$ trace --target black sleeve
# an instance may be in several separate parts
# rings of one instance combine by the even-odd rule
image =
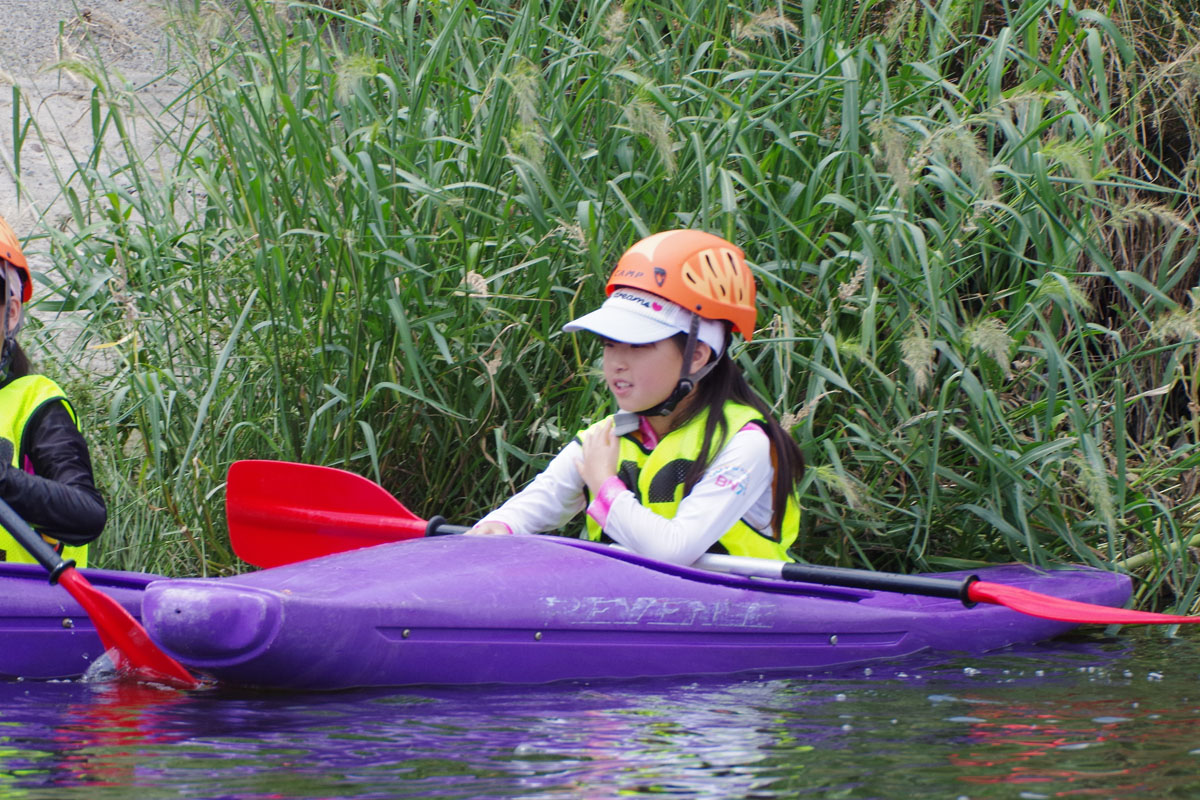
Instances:
[[[95,486],[87,444],[62,401],[54,400],[38,409],[28,423],[24,433],[26,452],[36,474],[32,475],[7,463],[0,465],[0,496],[24,519],[39,532],[72,545],[86,544],[99,536],[105,525],[107,516],[105,502]]]

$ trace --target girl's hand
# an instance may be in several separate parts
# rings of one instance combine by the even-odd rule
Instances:
[[[601,486],[610,478],[616,475],[619,456],[619,438],[614,434],[612,419],[589,434],[585,434],[582,439],[583,458],[576,461],[576,468],[594,498],[598,496]]]
[[[496,521],[477,524],[465,532],[465,535],[507,535],[511,534],[511,530],[503,523]]]

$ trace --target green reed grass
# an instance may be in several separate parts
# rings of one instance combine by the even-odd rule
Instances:
[[[168,110],[150,113],[103,68],[94,72],[93,127],[151,126],[161,144],[155,154],[98,146],[60,179],[73,204],[68,232],[47,229],[57,307],[88,314],[82,345],[110,344],[108,368],[70,372],[76,353],[57,353],[83,398],[114,519],[102,553],[106,563],[185,572],[236,570],[222,516],[224,471],[233,460],[260,456],[348,467],[383,483],[416,513],[470,521],[524,483],[581,427],[608,408],[593,342],[560,333],[562,322],[599,302],[611,263],[636,238],[667,227],[698,226],[742,243],[759,273],[760,331],[735,353],[753,383],[799,437],[809,462],[802,558],[903,569],[1006,559],[1132,564],[1145,578],[1143,603],[1192,602],[1200,575],[1185,549],[1200,531],[1197,490],[1197,328],[1163,323],[1194,312],[1197,147],[1183,70],[1164,67],[1200,42],[1194,20],[1164,40],[1143,9],[1084,10],[1048,0],[1002,5],[960,0],[938,4],[822,3],[479,2],[210,3],[193,0],[178,9],[179,96]],[[42,135],[19,110],[12,121],[27,144]]]

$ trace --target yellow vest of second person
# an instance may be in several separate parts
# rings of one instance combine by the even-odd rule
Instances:
[[[16,379],[0,389],[0,436],[13,443],[12,466],[22,470],[22,443],[26,426],[37,410],[51,400],[61,400],[78,426],[75,413],[60,387],[53,381],[41,375],[28,375]],[[11,562],[34,563],[35,559],[4,529],[0,527],[0,549],[4,554],[4,559]],[[64,559],[74,559],[78,567],[86,567],[88,550],[86,546],[65,546],[60,551]],[[57,549],[59,543],[55,540],[45,537]]]
[[[684,480],[689,468],[700,456],[708,413],[704,412],[662,438],[651,452],[644,450],[640,442],[630,434],[620,437],[618,476],[634,493],[639,503],[665,518],[674,518],[684,495]],[[780,534],[762,533],[741,520],[718,540],[720,545],[729,554],[779,560],[791,560],[787,552],[798,536],[800,516],[799,504],[793,493],[789,498],[783,518],[783,530]],[[718,454],[728,439],[750,422],[762,422],[762,415],[752,407],[728,402],[723,409],[727,425],[725,441],[715,441],[709,453]],[[587,536],[598,542],[602,536],[602,528],[590,517],[586,517]],[[593,430],[608,421],[602,420],[587,430]]]

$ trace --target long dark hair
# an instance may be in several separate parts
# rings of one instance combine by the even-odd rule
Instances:
[[[9,343],[10,352],[10,358],[6,375],[1,377],[0,380],[5,381],[26,376],[32,373],[32,366],[27,356],[19,344],[14,340]]]
[[[722,407],[730,401],[749,406],[760,412],[763,418],[763,428],[770,441],[775,476],[772,492],[772,529],[782,534],[782,522],[788,498],[798,489],[805,466],[803,455],[797,442],[775,418],[770,408],[754,391],[728,353],[731,336],[727,333],[724,351],[709,373],[700,380],[673,427],[677,429],[704,411],[708,411],[703,441],[698,459],[690,467],[684,482],[684,493],[688,494],[701,478],[716,454],[712,447],[714,439],[724,443],[730,433]],[[682,353],[686,345],[687,335],[682,333],[672,337]]]

